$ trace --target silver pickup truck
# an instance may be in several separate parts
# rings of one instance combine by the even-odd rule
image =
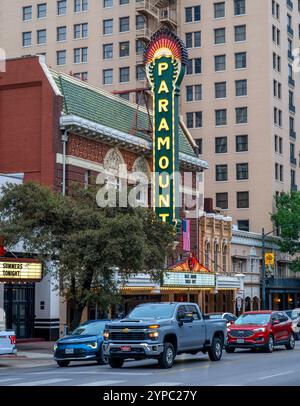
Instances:
[[[112,368],[120,368],[126,359],[157,359],[161,368],[171,368],[174,364],[176,355],[184,353],[195,354],[201,351],[208,354],[211,361],[220,361],[227,336],[226,320],[204,318],[198,305],[194,303],[149,303],[139,305],[125,318],[119,321],[114,321],[107,325],[104,331],[103,352]]]

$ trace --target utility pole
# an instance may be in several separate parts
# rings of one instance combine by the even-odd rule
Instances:
[[[261,271],[262,277],[262,310],[266,310],[266,290],[265,271],[265,231],[263,227],[262,229],[262,273]]]

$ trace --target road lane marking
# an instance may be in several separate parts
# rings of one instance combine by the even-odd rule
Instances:
[[[144,386],[180,386],[184,384],[181,381],[180,383],[176,382],[158,382],[154,383],[146,385]]]
[[[8,385],[9,386],[38,386],[52,384],[64,382],[73,380],[71,379],[60,379],[59,378],[55,379],[41,380],[29,382],[24,382],[16,384]]]
[[[115,385],[126,382],[123,380],[107,380],[105,381],[87,382],[87,383],[76,385],[77,386],[102,386]]]
[[[264,376],[265,377],[260,377],[259,380],[263,380],[268,379],[275,377],[286,375],[296,372],[294,370],[292,371],[288,371],[272,375]]]

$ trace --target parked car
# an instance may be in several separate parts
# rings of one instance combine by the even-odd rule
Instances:
[[[98,364],[105,364],[107,361],[102,352],[103,333],[105,326],[110,320],[93,320],[83,323],[70,334],[58,340],[54,346],[54,358],[59,367],[67,367],[71,361],[97,361]]]
[[[228,329],[228,340],[225,348],[228,353],[234,352],[236,348],[250,348],[255,349],[260,348],[265,350],[270,353],[273,352],[274,346],[285,345],[287,350],[293,350],[295,345],[295,339],[291,320],[284,312],[276,311],[253,311],[242,314]]]
[[[227,324],[227,326],[231,325],[233,323],[237,320],[237,316],[234,315],[234,314],[226,312],[222,313],[209,313],[205,315],[212,319],[217,319],[221,318],[226,320]]]
[[[161,368],[171,368],[174,364],[176,355],[184,353],[195,354],[201,351],[208,354],[211,361],[219,361],[222,356],[223,347],[226,342],[227,333],[225,320],[212,320],[204,318],[197,304],[193,303],[178,303],[150,303],[138,305],[126,318],[119,321],[114,321],[107,325],[104,332],[104,355],[107,356],[109,365],[113,368],[120,368],[126,359],[157,359]]]
[[[285,313],[291,318],[292,322],[292,326],[296,340],[300,340],[300,308],[295,308],[297,309],[290,310],[286,310]]]
[[[16,354],[17,351],[16,346],[16,336],[14,331],[12,330],[7,330],[5,326],[6,326],[5,312],[1,307],[0,309],[0,355],[12,354]]]

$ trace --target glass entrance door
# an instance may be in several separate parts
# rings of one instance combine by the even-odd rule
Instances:
[[[34,315],[34,284],[22,285],[7,284],[5,287],[4,296],[4,302],[6,314],[7,324],[7,328],[12,329],[15,331],[17,338],[26,338],[33,337]]]

